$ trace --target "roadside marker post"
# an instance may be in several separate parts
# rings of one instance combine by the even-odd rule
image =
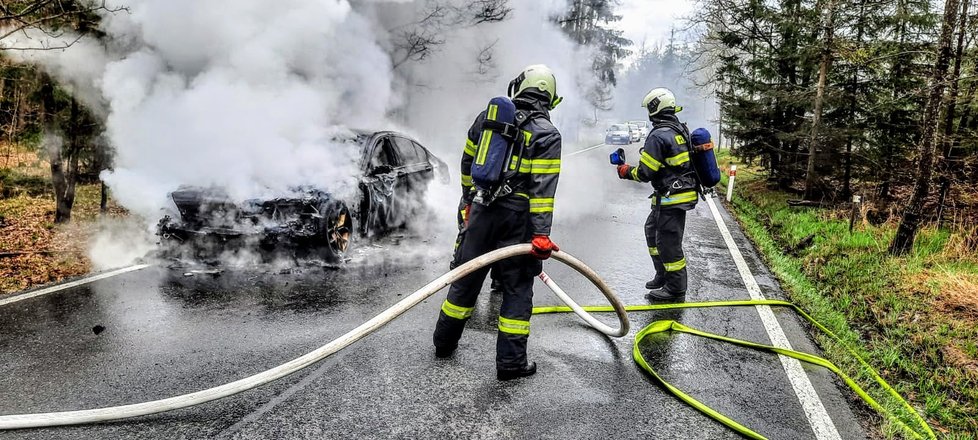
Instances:
[[[726,194],[726,201],[731,203],[734,184],[736,173],[736,165],[731,165],[728,174],[728,186]]]

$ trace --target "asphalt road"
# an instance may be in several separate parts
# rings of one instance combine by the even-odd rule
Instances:
[[[624,438],[724,439],[740,437],[657,388],[630,359],[634,331],[657,319],[674,319],[699,329],[763,343],[771,342],[755,308],[704,309],[632,314],[633,332],[626,338],[611,340],[589,329],[572,314],[534,317],[529,356],[539,364],[538,375],[518,381],[498,383],[494,369],[495,314],[500,299],[485,292],[454,359],[440,360],[432,356],[431,333],[444,291],[374,334],[309,369],[266,386],[222,400],[164,414],[95,425],[0,432],[1,439],[230,438]],[[0,306],[0,415],[93,408],[153,400],[219,385],[271,368],[314,349],[367,320],[446,270],[453,236],[443,232],[424,241],[409,239],[372,248],[342,269],[307,268],[286,273],[240,271],[184,276],[184,271],[156,266],[41,296]],[[553,240],[597,270],[628,304],[646,304],[644,285],[651,269],[641,228],[649,211],[648,186],[618,181],[606,160],[611,147],[602,146],[575,156],[566,155]],[[665,378],[707,404],[770,438],[804,439],[817,437],[778,357],[684,335],[672,335],[642,345],[643,353]],[[690,273],[689,301],[750,298],[706,203],[689,213],[686,242]],[[852,405],[849,391],[827,371],[805,366],[804,370],[841,439],[866,438],[864,408]],[[765,297],[782,300],[782,291],[723,207],[719,208]],[[600,294],[569,269],[549,262],[545,270],[584,305],[600,303]],[[778,321],[795,349],[818,352],[795,315],[787,310],[774,310]],[[558,304],[541,282],[537,282],[535,305]],[[598,185],[573,183],[591,182],[595,172],[608,177]]]

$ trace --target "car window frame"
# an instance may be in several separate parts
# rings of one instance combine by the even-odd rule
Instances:
[[[382,149],[387,159],[386,165],[390,166],[392,168],[396,168],[399,166],[391,148],[386,147],[385,143],[389,141],[389,135],[383,135],[378,137],[372,142],[365,158],[365,162],[364,173],[367,175],[371,174],[375,168],[373,165],[372,160],[378,148]]]

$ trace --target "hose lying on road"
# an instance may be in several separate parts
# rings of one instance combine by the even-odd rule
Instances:
[[[848,352],[864,369],[875,382],[894,400],[900,404],[905,416],[913,421],[913,427],[899,417],[889,413],[849,376],[833,363],[817,355],[737,339],[706,332],[689,327],[672,320],[655,321],[637,332],[634,339],[633,360],[667,391],[688,405],[746,437],[753,439],[765,439],[765,437],[697,400],[663,379],[649,364],[641,353],[639,346],[642,341],[653,334],[668,332],[678,332],[729,343],[753,349],[786,356],[828,369],[844,380],[857,395],[872,408],[905,430],[907,434],[916,439],[937,439],[936,435],[924,418],[855,351],[841,342],[840,338],[793,303],[775,300],[729,300],[720,301],[666,304],[653,304],[626,306],[626,311],[633,312],[698,308],[764,306],[786,307],[791,308],[828,336],[841,343]],[[593,306],[581,307],[568,301],[568,306],[535,307],[532,314],[567,313],[609,312],[618,310],[604,306]]]
[[[486,254],[460,266],[436,279],[363,324],[321,347],[279,366],[234,382],[204,390],[169,398],[136,404],[85,410],[32,414],[0,416],[0,430],[71,425],[110,421],[154,414],[197,405],[243,392],[284,377],[310,366],[348,346],[383,326],[447,286],[471,273],[500,260],[530,254],[531,244],[520,244],[503,248]],[[604,325],[597,329],[611,336],[620,337],[628,334],[629,324],[624,305],[600,277],[581,261],[564,252],[554,251],[553,258],[568,265],[583,275],[601,291],[611,303],[611,310],[617,312],[620,326],[617,330]],[[559,295],[582,317],[589,315],[561,291]],[[600,322],[591,317],[585,319],[593,325]],[[552,287],[557,286],[551,281],[546,284]]]

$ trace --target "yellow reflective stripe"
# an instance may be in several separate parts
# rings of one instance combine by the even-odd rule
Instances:
[[[471,175],[463,175],[465,174],[461,175],[461,182],[462,186],[469,187],[473,186],[472,177]]]
[[[492,135],[492,131],[487,129],[482,132],[478,153],[476,160],[477,165],[484,165],[487,158],[488,150]],[[487,114],[487,120],[496,120],[498,109],[498,105],[490,105]]]
[[[668,263],[664,263],[665,268],[667,272],[673,272],[681,270],[686,267],[686,259],[684,258],[676,262]]]
[[[524,193],[515,193],[514,195],[522,197],[528,199],[530,199],[530,197],[528,194]]]
[[[536,159],[530,161],[530,174],[557,174],[560,172],[561,164],[561,159]]]
[[[638,167],[634,167],[631,171],[631,178],[636,181],[638,181],[640,180],[638,176]]]
[[[692,202],[696,201],[697,197],[697,193],[694,191],[690,191],[688,192],[680,193],[670,197],[665,197],[661,199],[661,206],[667,206]],[[656,203],[656,198],[652,198],[652,204],[655,205]]]
[[[659,254],[657,247],[650,247],[648,248],[650,256],[658,256]]]
[[[532,136],[532,132],[526,130],[522,130],[524,138],[524,142],[525,146],[530,146]]]
[[[530,198],[530,213],[546,213],[554,211],[554,206],[555,198]]]
[[[529,335],[530,331],[530,321],[511,319],[500,316],[498,326],[499,331],[506,333],[520,335]]]
[[[463,307],[452,304],[447,298],[443,303],[441,309],[444,314],[450,317],[461,320],[469,318],[472,314],[474,310],[474,307]]]
[[[470,139],[466,139],[466,145],[464,150],[464,154],[473,157],[475,157],[477,152],[478,152],[478,148],[476,144],[471,141]]]
[[[643,150],[641,153],[641,163],[645,165],[654,171],[658,171],[662,166],[661,162],[658,161],[650,155]]]
[[[687,162],[690,160],[689,153],[688,151],[666,159],[666,164],[673,166],[677,166]]]

